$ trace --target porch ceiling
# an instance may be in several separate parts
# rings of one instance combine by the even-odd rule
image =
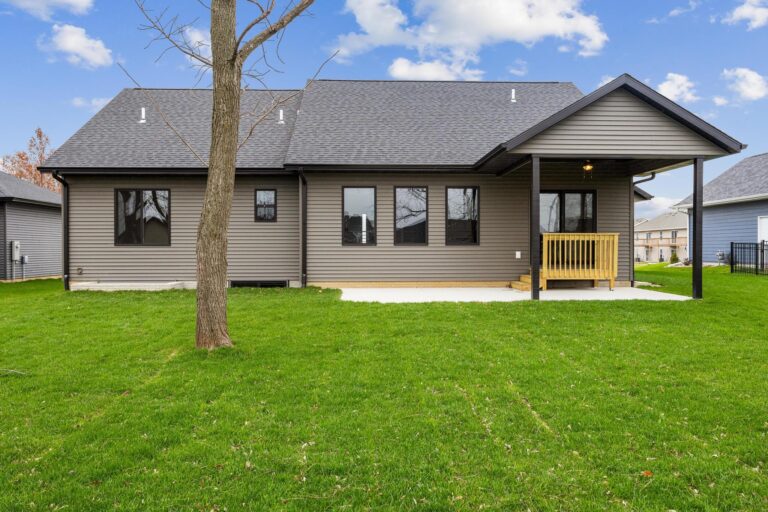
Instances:
[[[645,158],[593,158],[581,156],[573,157],[555,157],[541,157],[542,171],[553,170],[575,170],[580,171],[585,160],[589,160],[594,164],[594,174],[608,174],[626,176],[646,175],[653,172],[658,173],[683,167],[692,163],[693,158],[667,157]],[[495,162],[495,166],[484,169],[485,172],[492,172],[499,176],[503,176],[514,172],[531,171],[531,158],[526,155],[504,154],[508,158],[503,162]]]

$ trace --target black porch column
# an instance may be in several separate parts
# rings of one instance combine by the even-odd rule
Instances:
[[[694,159],[693,180],[693,214],[692,237],[692,256],[693,264],[692,295],[694,299],[701,299],[703,296],[703,281],[702,277],[703,257],[703,246],[702,241],[703,231],[702,227],[703,221],[703,164],[704,160],[701,158]]]
[[[530,259],[531,281],[531,300],[539,300],[541,247],[540,244],[540,158],[534,155],[531,160],[532,164],[530,208]]]

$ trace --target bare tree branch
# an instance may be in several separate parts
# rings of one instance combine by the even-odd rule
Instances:
[[[260,9],[261,13],[258,17],[253,19],[242,31],[236,42],[235,48],[240,48],[242,42],[250,31],[256,26],[266,20],[269,24],[269,17],[275,6],[276,0],[270,0],[270,1],[266,8],[261,5],[261,2],[255,1],[250,1]]]
[[[295,7],[282,16],[276,23],[267,25],[267,28],[243,44],[237,51],[237,58],[243,63],[254,50],[272,37],[277,33],[282,30],[292,21],[310,6],[314,3],[314,0],[300,0]]]
[[[188,40],[186,32],[192,25],[191,23],[181,24],[178,23],[178,17],[174,16],[166,21],[165,16],[166,10],[162,11],[159,16],[152,15],[150,10],[146,8],[144,0],[133,0],[149,24],[142,27],[143,30],[154,30],[158,35],[153,41],[163,40],[168,42],[173,47],[188,57],[197,61],[202,65],[208,68],[212,67],[212,61],[200,53],[200,47],[206,46],[201,43],[193,44]]]
[[[142,87],[133,77],[122,64],[118,63],[117,64],[126,75],[147,97],[152,104],[154,108],[159,114],[166,125],[193,154],[203,167],[208,167],[209,163],[202,158],[185,138],[173,125],[162,110],[154,97],[149,90]]]

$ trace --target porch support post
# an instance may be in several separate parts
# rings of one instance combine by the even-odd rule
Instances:
[[[703,245],[702,241],[703,231],[703,158],[694,158],[693,181],[693,212],[692,235],[692,253],[693,264],[692,295],[694,299],[701,299],[703,296],[703,280],[702,276],[703,260]]]
[[[531,179],[530,216],[530,251],[531,293],[531,300],[539,300],[540,276],[540,168],[540,157],[535,155],[531,157],[532,169]]]

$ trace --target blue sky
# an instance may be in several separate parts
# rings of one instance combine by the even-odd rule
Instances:
[[[437,0],[318,0],[310,13],[291,26],[282,43],[280,72],[267,76],[269,87],[301,87],[335,48],[341,48],[340,57],[325,66],[322,78],[406,78],[573,81],[584,93],[595,89],[602,80],[627,72],[655,87],[749,146],[744,156],[768,151],[768,0],[660,0],[639,2],[608,0],[477,0],[472,2]],[[131,83],[115,63],[121,62],[144,87],[192,87],[197,84],[196,73],[183,56],[170,52],[157,62],[163,46],[149,46],[152,34],[138,29],[144,19],[132,0],[0,0],[0,44],[6,49],[0,89],[0,155],[22,148],[37,125],[49,134],[54,145],[60,145],[82,125],[100,105]],[[644,209],[646,214],[690,193],[690,170],[680,170],[661,176],[645,187],[659,198]],[[186,21],[197,19],[192,37],[205,41],[207,14],[196,0],[147,0],[147,5],[160,9],[168,5]],[[706,164],[706,179],[710,180],[741,158],[737,155]],[[241,1],[239,18],[245,20],[254,9]]]

